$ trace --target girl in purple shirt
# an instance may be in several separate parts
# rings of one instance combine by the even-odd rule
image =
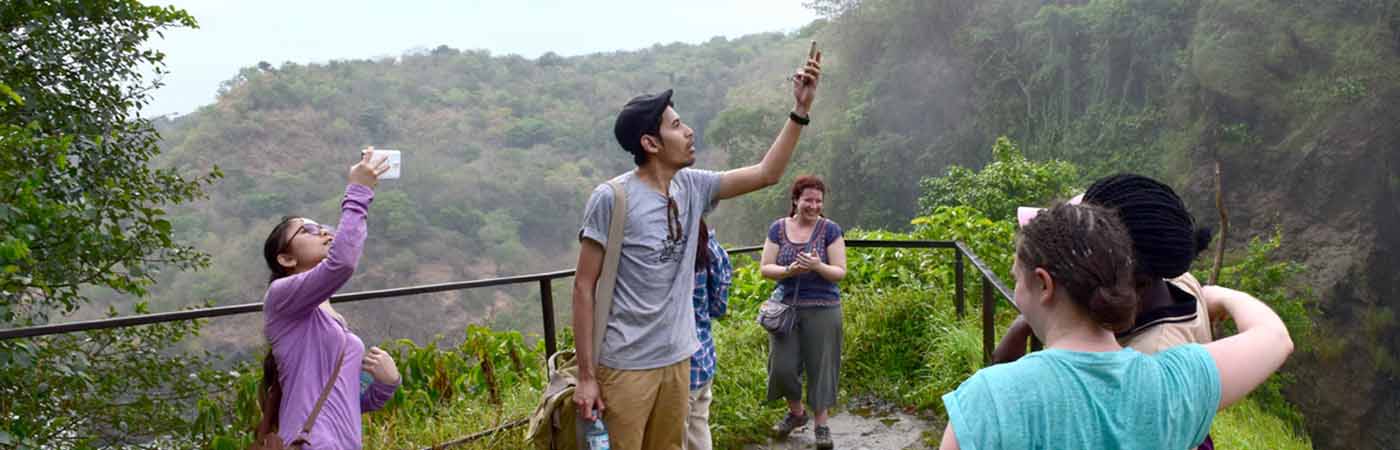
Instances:
[[[379,176],[389,168],[383,158],[373,158],[373,148],[362,151],[362,160],[351,167],[339,225],[335,231],[304,217],[285,217],[268,236],[263,251],[272,278],[264,299],[265,326],[264,333],[271,348],[264,360],[264,375],[260,397],[264,415],[256,433],[276,431],[285,444],[294,442],[330,377],[342,348],[345,355],[334,386],[306,438],[308,449],[358,450],[362,448],[361,413],[379,409],[392,397],[401,380],[393,360],[386,352],[374,346],[366,350],[362,341],[347,326],[342,316],[332,308],[328,299],[348,281],[356,268],[366,236],[366,214]],[[365,389],[361,389],[360,371],[367,372],[374,381]]]

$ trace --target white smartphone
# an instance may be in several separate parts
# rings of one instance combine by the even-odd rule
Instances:
[[[374,149],[377,158],[380,154],[385,156],[389,165],[389,169],[378,178],[381,179],[399,179],[401,175],[401,151],[389,149]]]

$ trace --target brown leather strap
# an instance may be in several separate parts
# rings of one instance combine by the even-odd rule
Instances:
[[[299,448],[301,443],[305,442],[324,404],[328,398],[338,378],[339,373],[345,357],[345,348],[344,341],[342,341],[342,346],[332,371],[331,376],[321,393],[314,407],[303,426],[297,439],[291,443]]]

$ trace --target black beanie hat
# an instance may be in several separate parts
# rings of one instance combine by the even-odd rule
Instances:
[[[673,91],[669,89],[654,95],[645,94],[637,96],[629,100],[617,117],[614,129],[615,136],[618,142],[624,150],[635,155],[645,152],[640,143],[640,137],[648,134],[655,135],[659,133],[661,118],[666,108],[673,105],[671,99]]]

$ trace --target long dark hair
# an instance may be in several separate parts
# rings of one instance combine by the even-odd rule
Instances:
[[[1101,327],[1111,331],[1123,331],[1132,325],[1138,304],[1133,284],[1133,248],[1128,233],[1113,211],[1089,204],[1074,205],[1061,203],[1041,213],[1021,229],[1017,239],[1016,254],[1024,274],[1038,268],[1048,271],[1057,286],[1063,286],[1073,302],[1085,309],[1091,319]]]
[[[710,261],[710,257],[708,249],[708,244],[710,237],[708,227],[703,217],[699,223],[699,228],[698,233],[695,272],[699,272],[706,269]]]
[[[269,348],[263,360],[263,374],[258,393],[258,399],[262,416],[255,429],[255,436],[260,437],[268,433],[277,432],[279,427],[280,403],[282,396],[282,392],[278,378],[279,374],[271,348]]]
[[[279,379],[279,374],[276,361],[270,347],[263,359],[263,374],[259,389],[258,396],[262,416],[255,430],[255,435],[260,437],[269,432],[276,432],[279,426],[280,406],[282,395]],[[283,252],[286,241],[283,236],[288,228],[298,216],[284,216],[269,234],[265,241],[264,248],[265,261],[270,272],[269,284],[278,279],[288,275],[286,269],[282,267],[276,257]]]
[[[275,280],[289,275],[277,260],[277,256],[281,254],[287,241],[283,236],[288,228],[298,216],[284,216],[268,235],[264,244],[264,255],[265,261],[270,273],[269,284]]]

